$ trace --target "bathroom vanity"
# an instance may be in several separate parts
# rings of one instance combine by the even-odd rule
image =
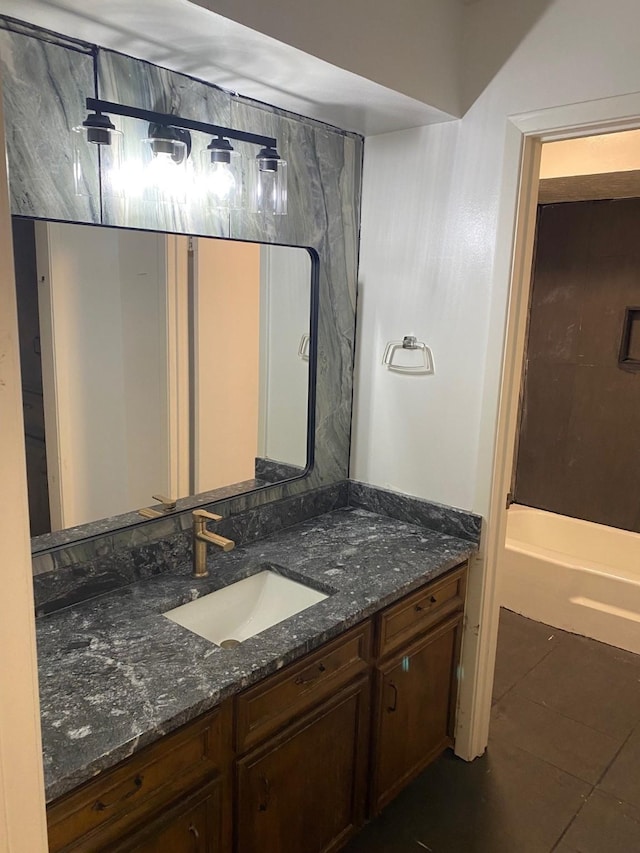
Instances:
[[[49,798],[48,819],[51,851],[142,850],[309,853],[340,849],[365,821],[386,805],[407,783],[452,743],[467,564],[475,548],[471,542],[348,506],[287,529],[211,561],[212,574],[199,591],[207,592],[269,565],[330,593],[325,600],[226,651],[161,616],[177,595],[192,596],[195,582],[186,575],[168,575],[40,619],[41,670],[66,658],[69,666],[50,681],[52,707],[47,707],[47,683],[43,682],[43,733]],[[121,713],[128,702],[129,714],[156,717],[137,722]],[[123,695],[124,684],[136,685],[140,695]],[[185,678],[172,687],[171,677],[181,667]],[[100,733],[92,723],[92,706],[101,722]],[[148,653],[146,663],[139,640],[143,633]],[[132,724],[138,735],[127,740]]]

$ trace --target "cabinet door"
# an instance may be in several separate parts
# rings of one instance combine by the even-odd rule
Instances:
[[[462,614],[456,614],[427,634],[400,650],[385,662],[378,665],[376,676],[374,759],[374,773],[371,805],[373,814],[377,812],[432,760],[453,743],[453,733]]]
[[[175,803],[160,816],[123,840],[117,845],[108,848],[109,853],[224,853],[228,850],[223,837],[222,802],[223,786],[221,780],[217,780]]]
[[[325,853],[339,849],[363,822],[366,786],[370,681],[367,676],[344,688],[333,697],[237,762],[237,853]]]

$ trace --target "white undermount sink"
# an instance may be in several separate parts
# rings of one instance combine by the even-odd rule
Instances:
[[[220,646],[230,648],[270,627],[328,597],[323,593],[269,570],[264,570],[254,575],[164,613],[166,617],[193,632]]]

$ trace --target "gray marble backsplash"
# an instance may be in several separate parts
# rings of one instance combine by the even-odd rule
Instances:
[[[403,521],[432,529],[438,532],[466,540],[477,546],[479,545],[482,526],[482,517],[470,512],[390,490],[383,489],[350,479],[348,489],[348,505],[365,509]]]
[[[84,542],[81,551],[78,546],[56,549],[35,558],[34,591],[37,615],[44,615],[156,575],[188,573],[192,568],[191,513],[181,514],[150,522],[136,529],[138,534],[134,540],[130,529]],[[353,481],[345,481],[250,509],[224,519],[216,525],[216,531],[241,545],[256,541],[272,533],[345,506],[351,506],[416,525],[469,542],[478,547],[482,518],[472,513]]]
[[[136,530],[141,534],[134,540],[130,529],[84,542],[81,554],[77,546],[57,549],[34,558],[34,596],[37,615],[43,615],[120,588],[136,581],[160,574],[190,573],[192,557],[192,523],[191,512],[152,521]],[[233,540],[239,546],[255,541],[277,531],[330,511],[347,505],[348,488],[346,480],[338,483],[264,505],[251,508],[215,523],[215,532]]]

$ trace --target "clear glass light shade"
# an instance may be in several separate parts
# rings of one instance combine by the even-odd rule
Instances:
[[[74,180],[75,194],[79,196],[93,196],[91,188],[95,183],[96,174],[99,168],[103,191],[112,195],[124,195],[124,188],[118,178],[122,168],[123,148],[123,135],[121,131],[113,129],[96,133],[96,129],[80,125],[72,129],[74,154]]]
[[[287,215],[287,162],[281,159],[270,159],[266,162],[269,168],[264,168],[264,161],[253,159],[248,163],[248,188],[249,206],[251,211],[279,215]]]
[[[207,206],[216,209],[237,209],[241,207],[242,176],[241,171],[241,157],[237,151],[227,151],[222,155],[207,148],[201,152],[201,193]]]

